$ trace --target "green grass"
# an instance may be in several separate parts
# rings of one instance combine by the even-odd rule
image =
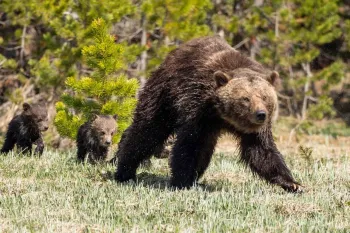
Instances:
[[[168,187],[169,171],[166,160],[153,160],[153,166],[151,170],[139,169],[138,183],[117,184],[112,178],[115,170],[113,166],[100,164],[101,165],[76,164],[74,151],[65,154],[47,150],[41,158],[20,156],[12,153],[6,156],[0,155],[0,232],[207,232],[350,232],[350,154],[345,150],[333,157],[324,150],[314,149],[313,154],[305,159],[302,155],[281,149],[287,156],[287,162],[297,180],[302,182],[306,187],[306,191],[303,195],[286,193],[278,187],[272,186],[254,177],[239,163],[236,154],[216,153],[214,158],[200,185],[189,190],[173,191]]]

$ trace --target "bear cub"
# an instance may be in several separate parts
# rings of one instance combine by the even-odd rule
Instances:
[[[118,161],[115,179],[121,182],[136,178],[136,171],[141,162],[148,159],[162,148],[170,135],[176,135],[170,158],[171,176],[171,185],[178,188],[188,188],[197,182],[204,173],[209,165],[219,136],[224,132],[230,133],[237,138],[241,161],[256,174],[271,184],[275,184],[290,192],[301,192],[302,188],[294,179],[274,141],[271,129],[272,123],[278,108],[277,96],[275,88],[279,80],[279,74],[274,71],[267,70],[259,63],[243,55],[233,48],[224,40],[219,37],[205,37],[192,40],[181,45],[170,53],[165,60],[147,81],[139,97],[132,124],[124,133],[117,153]]]
[[[4,144],[1,150],[2,153],[7,153],[14,148],[15,144],[24,153],[32,153],[32,144],[36,145],[35,154],[42,155],[44,148],[44,144],[41,132],[48,130],[48,114],[46,106],[42,103],[34,104],[23,103],[23,112],[19,115],[16,116],[10,121]]]
[[[112,138],[116,132],[117,126],[117,116],[103,115],[94,115],[93,118],[85,123],[79,128],[77,138],[77,158],[79,161],[83,161],[87,158],[89,162],[93,163],[105,160],[107,156],[109,147],[112,143]]]

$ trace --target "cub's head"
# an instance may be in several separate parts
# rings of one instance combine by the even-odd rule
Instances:
[[[224,120],[235,127],[239,131],[245,133],[251,133],[258,132],[271,122],[277,111],[278,105],[276,92],[274,87],[279,81],[279,77],[278,73],[274,71],[268,75],[259,73],[246,68],[242,68],[229,72],[216,71],[214,75],[217,87],[216,92],[219,99],[218,111]]]
[[[46,105],[42,103],[36,104],[32,104],[24,103],[23,106],[23,111],[22,115],[24,115],[31,123],[36,125],[39,129],[40,131],[44,131],[48,130],[48,114],[47,110]]]
[[[112,139],[115,133],[116,133],[117,125],[117,117],[116,115],[112,116],[108,115],[94,115],[91,125],[98,138],[99,142],[99,146],[100,145],[107,147],[111,145],[112,143]]]

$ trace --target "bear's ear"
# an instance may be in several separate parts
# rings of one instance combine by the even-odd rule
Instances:
[[[269,76],[267,80],[268,82],[276,88],[279,86],[281,81],[280,82],[280,77],[278,72],[277,71],[273,71]]]
[[[22,103],[24,104],[22,106],[24,111],[26,112],[30,110],[31,108],[30,104],[26,103]]]
[[[118,115],[116,114],[112,116],[113,118],[113,119],[117,120],[118,119]]]
[[[214,73],[214,77],[217,85],[219,87],[223,86],[227,84],[229,80],[229,76],[223,72],[221,71],[217,71]]]

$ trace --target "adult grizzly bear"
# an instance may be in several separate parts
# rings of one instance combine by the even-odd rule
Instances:
[[[36,145],[35,154],[40,155],[43,153],[44,148],[44,144],[41,132],[48,130],[48,114],[46,106],[44,103],[33,104],[23,103],[23,112],[12,119],[9,124],[4,144],[1,150],[1,153],[7,153],[13,149],[15,145],[24,153],[32,153],[32,144]]]
[[[277,83],[279,76],[277,72],[270,72],[266,70],[258,63],[244,56],[228,45],[226,41],[218,37],[204,37],[187,42],[171,52],[147,82],[139,97],[139,101],[135,112],[132,125],[128,129],[119,145],[117,170],[115,178],[121,182],[136,178],[136,170],[141,162],[151,156],[157,149],[161,147],[171,134],[176,134],[176,141],[173,149],[170,163],[172,175],[171,184],[178,188],[187,188],[194,184],[203,174],[210,162],[219,134],[224,131],[233,133],[239,140],[241,160],[250,167],[252,171],[271,183],[279,185],[284,189],[291,192],[299,192],[302,188],[294,180],[274,142],[271,130],[271,122],[277,106],[277,99],[273,84]]]
[[[94,117],[90,120],[81,125],[78,131],[76,143],[77,143],[77,157],[78,161],[84,161],[87,156],[88,161],[93,163],[105,160],[108,154],[108,150],[112,143],[112,139],[117,129],[117,116],[103,115],[94,115]]]

